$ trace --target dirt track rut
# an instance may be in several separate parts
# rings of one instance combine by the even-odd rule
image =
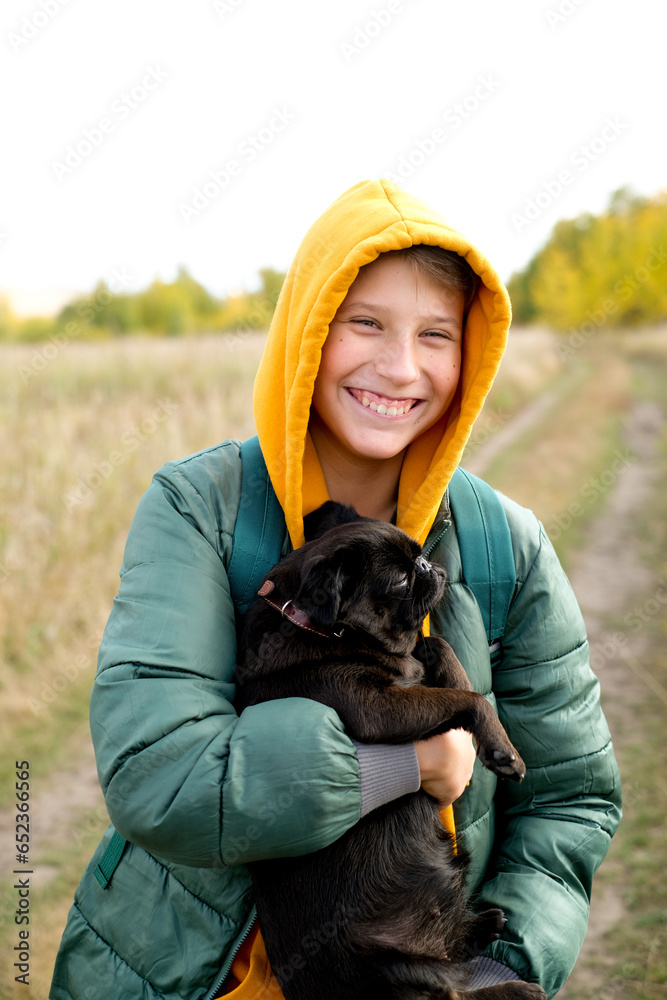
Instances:
[[[614,739],[621,729],[631,731],[640,724],[637,703],[648,690],[667,704],[667,691],[642,668],[641,657],[645,644],[643,632],[617,625],[632,609],[640,595],[647,595],[655,583],[653,575],[642,561],[641,550],[632,529],[638,522],[656,484],[657,471],[656,458],[665,416],[659,407],[649,402],[637,402],[631,410],[625,424],[625,442],[633,457],[617,479],[605,500],[601,514],[590,524],[585,544],[574,559],[569,571],[569,577],[585,617],[591,649],[591,662],[600,680],[604,707]],[[616,880],[613,886],[594,886],[588,931],[578,963],[569,981],[558,994],[558,1000],[568,1000],[575,988],[587,988],[592,999],[605,989],[604,969],[613,967],[616,956],[605,952],[604,933],[623,921],[625,913],[619,886]],[[618,545],[623,545],[622,557]]]

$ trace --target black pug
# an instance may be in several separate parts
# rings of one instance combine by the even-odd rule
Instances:
[[[481,762],[496,774],[521,781],[526,769],[487,700],[472,691],[465,672],[448,644],[439,638],[418,639],[423,619],[443,596],[446,571],[423,558],[420,546],[394,525],[358,516],[353,508],[329,502],[305,519],[306,544],[283,559],[269,574],[247,616],[242,635],[237,679],[239,709],[267,700],[296,696],[318,700],[336,709],[350,737],[364,743],[405,743],[461,727],[473,733]],[[441,826],[436,801],[420,789],[374,810],[329,847],[305,856],[254,862],[250,865],[261,930],[272,969],[287,1000],[415,1000],[422,997],[443,1000],[510,1000],[547,998],[540,986],[514,981],[467,991],[465,962],[500,935],[506,919],[499,908],[474,915],[464,890],[465,856]]]

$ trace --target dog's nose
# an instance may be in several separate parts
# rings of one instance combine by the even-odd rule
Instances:
[[[420,555],[415,562],[415,570],[418,575],[425,575],[430,572],[431,568],[431,564],[422,556]]]

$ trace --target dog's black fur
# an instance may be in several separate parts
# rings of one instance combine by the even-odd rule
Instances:
[[[296,627],[260,597],[249,611],[242,636],[238,675],[238,709],[267,700],[293,696],[314,699],[335,708],[351,738],[366,743],[405,743],[461,727],[474,734],[481,762],[497,774],[521,781],[526,768],[486,699],[472,691],[465,672],[448,644],[436,637],[417,641],[424,617],[444,595],[445,571],[422,558],[420,546],[392,524],[359,517],[352,508],[330,502],[306,518],[306,544],[286,557],[267,575],[273,584],[271,600],[300,609],[324,636]],[[372,811],[330,846],[306,856],[254,862],[250,864],[260,926],[271,966],[287,1000],[457,1000],[513,1000],[546,998],[540,986],[513,982],[466,991],[467,974],[463,963],[500,935],[506,919],[499,908],[474,915],[464,892],[465,856],[441,826],[436,801],[421,790]]]

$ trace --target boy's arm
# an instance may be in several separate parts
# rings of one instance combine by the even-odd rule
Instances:
[[[499,716],[527,763],[528,773],[522,784],[502,783],[498,791],[497,823],[500,831],[495,859],[480,890],[480,903],[500,906],[510,918],[502,939],[486,949],[488,955],[514,969],[524,979],[539,982],[551,997],[558,990],[573,967],[586,932],[592,877],[605,855],[620,818],[620,781],[606,722],[600,708],[598,682],[590,667],[585,630],[577,602],[549,541],[540,526],[539,549],[531,565],[519,570],[519,589],[508,618],[502,665],[495,671],[493,685]]]
[[[111,820],[122,836],[171,861],[199,867],[314,851],[333,841],[358,820],[360,812],[359,766],[355,750],[334,711],[310,700],[297,699],[254,706],[238,717],[233,707],[236,646],[234,611],[223,561],[229,555],[238,490],[233,462],[225,480],[214,488],[211,476],[186,465],[158,475],[140,503],[128,537],[120,587],[103,639],[91,704],[91,727],[101,782]],[[212,454],[209,462],[217,470],[221,457]],[[225,491],[233,514],[225,511]]]

